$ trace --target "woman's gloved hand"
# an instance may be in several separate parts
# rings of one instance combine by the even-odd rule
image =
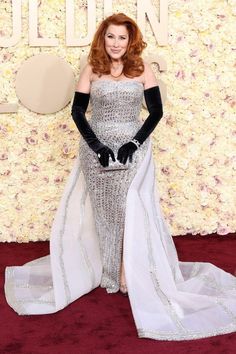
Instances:
[[[108,146],[104,145],[99,149],[97,150],[97,154],[99,161],[103,167],[105,167],[109,166],[109,157],[110,155],[112,159],[115,163],[115,157],[113,152]]]
[[[126,143],[120,147],[118,151],[117,158],[118,159],[120,163],[126,164],[126,163],[129,157],[129,162],[132,163],[133,153],[137,150],[137,146],[131,141],[127,143]]]

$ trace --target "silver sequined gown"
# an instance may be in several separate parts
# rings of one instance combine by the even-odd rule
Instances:
[[[124,230],[125,208],[127,191],[140,163],[143,159],[147,149],[149,137],[144,143],[134,154],[131,166],[128,170],[112,171],[102,171],[101,166],[96,154],[89,147],[85,141],[81,137],[79,154],[81,158],[81,167],[85,177],[91,199],[95,217],[96,229],[98,234],[102,258],[103,270],[101,283],[100,286],[106,288],[107,292],[117,292],[119,289],[119,279],[122,249],[122,243]],[[92,109],[92,114],[89,122],[93,130],[101,142],[110,147],[113,151],[116,158],[119,147],[130,140],[138,130],[142,124],[139,118],[143,97],[143,84],[132,80],[126,81],[100,80],[92,82],[90,97],[90,101]]]

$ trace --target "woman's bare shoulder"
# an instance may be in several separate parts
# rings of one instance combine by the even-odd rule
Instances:
[[[83,68],[80,73],[79,78],[77,85],[76,91],[86,92],[86,93],[90,92],[90,87],[92,76],[92,69],[91,65],[87,63]]]
[[[147,89],[153,86],[157,86],[158,84],[156,76],[152,69],[151,64],[146,61],[143,61],[144,65],[144,74],[143,72],[144,78],[144,88]]]
[[[96,73],[94,73],[92,66],[89,64],[87,64],[87,69],[86,67],[87,72],[87,76],[88,74],[89,76],[91,84],[94,80],[95,81],[101,77]]]
[[[153,71],[151,65],[148,61],[144,60],[143,59],[144,69],[144,74],[145,76],[147,75],[151,75],[149,74],[153,73]]]
[[[86,63],[81,72],[81,74],[85,75],[91,79],[92,73],[93,75],[92,66],[88,63]]]

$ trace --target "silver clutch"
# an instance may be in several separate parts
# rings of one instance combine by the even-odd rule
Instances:
[[[119,160],[114,161],[109,159],[109,166],[105,167],[104,168],[101,164],[100,167],[101,171],[114,171],[125,170],[129,169],[130,165],[129,161],[126,162],[126,164],[120,163]]]

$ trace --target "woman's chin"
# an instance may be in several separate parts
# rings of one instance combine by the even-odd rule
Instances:
[[[121,53],[116,53],[110,52],[109,54],[112,59],[116,60],[120,60],[122,58],[123,54]]]

